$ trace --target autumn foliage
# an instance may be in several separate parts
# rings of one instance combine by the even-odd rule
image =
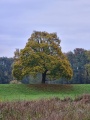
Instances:
[[[61,42],[56,33],[51,33],[35,31],[31,34],[31,36],[28,40],[24,49],[20,50],[20,54],[19,52],[18,56],[15,61],[13,69],[13,74],[17,79],[21,79],[25,76],[30,75],[34,76],[38,73],[41,73],[42,75],[42,83],[45,83],[46,79],[46,77],[49,78],[59,78],[63,77],[67,79],[71,79],[73,73],[69,62],[66,57],[62,52],[61,50],[60,43]]]

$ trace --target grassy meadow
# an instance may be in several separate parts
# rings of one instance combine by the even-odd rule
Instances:
[[[8,84],[2,85],[1,83],[0,88],[0,120],[90,120],[90,85],[88,84],[61,85],[45,84],[47,85],[35,84],[26,85],[24,84]]]
[[[44,85],[38,84],[28,84],[30,85],[26,84],[1,84],[0,87],[0,101],[8,101],[23,100],[37,100],[45,98],[47,99],[52,98],[59,97],[57,98],[63,99],[67,97],[69,97],[73,99],[78,96],[81,95],[86,94],[90,94],[90,84],[81,84],[65,85],[58,85],[50,84],[52,85],[48,84]]]

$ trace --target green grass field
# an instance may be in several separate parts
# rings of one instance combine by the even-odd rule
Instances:
[[[36,84],[38,85],[32,84],[34,85],[17,84],[0,84],[0,101],[7,101],[22,100],[36,100],[44,98],[48,98],[49,100],[49,98],[58,97],[62,99],[68,97],[70,97],[74,99],[76,97],[83,94],[90,94],[90,84],[82,84],[66,85],[52,85],[48,84],[44,85]]]

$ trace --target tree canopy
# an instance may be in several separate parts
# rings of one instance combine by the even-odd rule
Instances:
[[[38,74],[36,73],[41,73],[42,75],[42,83],[45,83],[46,79],[46,77],[51,78],[62,78],[71,79],[73,74],[73,72],[69,62],[66,56],[62,53],[60,45],[60,41],[61,42],[56,33],[50,33],[46,32],[34,31],[31,35],[31,36],[26,44],[25,48],[17,52],[16,57],[13,68],[13,74],[17,79],[21,79],[25,76],[30,75],[34,76]],[[18,53],[18,58],[17,56]]]

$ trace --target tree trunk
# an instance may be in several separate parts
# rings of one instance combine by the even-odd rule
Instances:
[[[46,74],[47,70],[43,73],[42,74],[42,84],[45,84],[46,78]]]

